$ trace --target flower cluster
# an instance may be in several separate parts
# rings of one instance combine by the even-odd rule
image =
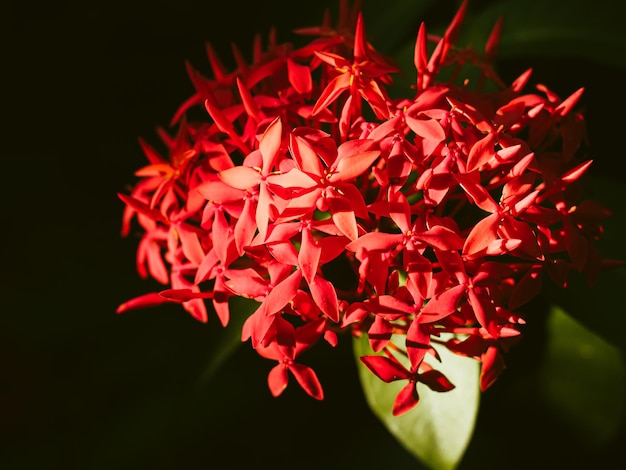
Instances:
[[[506,86],[491,67],[501,30],[497,22],[482,53],[454,46],[466,8],[464,2],[441,38],[428,35],[423,23],[417,35],[414,58],[416,79],[408,97],[390,98],[390,86],[397,66],[367,43],[361,11],[342,0],[336,26],[326,14],[322,25],[295,31],[313,38],[303,47],[278,42],[273,31],[264,47],[257,37],[250,64],[235,47],[236,71],[226,71],[210,45],[206,45],[213,78],[207,78],[189,64],[187,70],[196,91],[174,114],[175,137],[161,130],[169,154],[165,157],[143,140],[139,141],[150,164],[135,172],[140,179],[128,195],[119,194],[124,203],[123,234],[129,234],[134,219],[143,231],[136,256],[139,274],[162,283],[165,289],[135,298],[121,305],[117,312],[174,301],[197,319],[206,322],[209,308],[225,326],[230,320],[229,298],[240,296],[258,301],[258,307],[245,321],[241,336],[262,356],[276,362],[267,380],[275,397],[285,389],[290,373],[309,395],[322,400],[323,389],[313,369],[300,362],[300,354],[322,340],[336,346],[340,332],[367,336],[375,354],[360,359],[381,381],[406,381],[395,402],[393,414],[401,414],[418,404],[418,382],[440,392],[455,387],[437,367],[436,343],[481,362],[481,389],[489,387],[504,367],[503,353],[520,338],[521,307],[539,294],[544,277],[564,286],[571,271],[581,272],[592,282],[604,264],[594,244],[608,211],[594,201],[582,199],[577,182],[591,164],[583,158],[585,135],[583,116],[574,109],[583,89],[563,100],[543,85],[524,93],[532,72],[528,70]],[[468,64],[480,73],[476,83],[458,78]]]

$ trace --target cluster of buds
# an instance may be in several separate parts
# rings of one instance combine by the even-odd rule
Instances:
[[[169,153],[166,158],[143,140],[139,140],[150,164],[135,172],[140,179],[129,194],[119,194],[125,204],[122,234],[128,234],[135,219],[142,233],[137,253],[138,272],[163,284],[165,289],[134,298],[119,307],[118,312],[170,302],[178,303],[196,319],[207,322],[208,308],[225,326],[236,312],[228,308],[233,295],[255,300],[259,307],[246,318],[241,335],[262,356],[276,362],[267,379],[274,397],[284,391],[291,373],[307,394],[322,400],[323,389],[314,370],[300,361],[300,354],[322,340],[336,346],[341,332],[367,336],[375,354],[360,359],[381,381],[407,381],[394,403],[394,415],[406,412],[418,403],[418,382],[440,392],[455,387],[438,368],[437,344],[481,362],[480,388],[487,389],[504,368],[504,353],[519,339],[525,319],[520,309],[540,292],[544,277],[564,286],[572,270],[594,280],[604,263],[594,244],[608,211],[594,201],[581,199],[577,182],[591,164],[583,158],[585,133],[583,117],[573,109],[582,94],[582,88],[563,100],[543,85],[525,93],[531,69],[506,86],[491,67],[501,30],[497,22],[482,53],[454,46],[467,5],[463,3],[442,37],[429,36],[423,23],[417,35],[414,58],[416,80],[409,97],[391,98],[388,91],[397,66],[367,43],[361,9],[342,0],[335,27],[326,14],[322,25],[294,31],[314,38],[304,47],[278,42],[272,31],[265,47],[257,37],[250,64],[235,47],[236,70],[228,73],[210,45],[206,45],[213,78],[207,78],[188,64],[187,70],[196,91],[174,114],[175,137],[160,131]],[[469,65],[480,73],[476,83],[458,80],[459,71]],[[482,90],[488,82],[494,91]]]

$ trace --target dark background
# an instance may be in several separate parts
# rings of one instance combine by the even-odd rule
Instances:
[[[334,1],[296,3],[277,0],[248,4],[189,0],[113,2],[12,2],[2,8],[2,125],[0,203],[0,468],[215,468],[218,461],[227,461],[230,468],[345,468],[352,464],[364,468],[416,466],[410,455],[399,446],[368,410],[360,389],[348,341],[343,341],[336,352],[322,346],[307,359],[319,373],[327,398],[321,403],[307,397],[293,382],[281,398],[272,399],[264,381],[271,365],[244,345],[209,384],[201,381],[213,343],[219,340],[219,326],[214,318],[202,325],[175,306],[115,315],[115,309],[123,301],[152,289],[155,285],[137,278],[134,261],[137,238],[120,238],[122,204],[116,195],[135,182],[131,173],[145,163],[136,138],[140,136],[157,145],[156,125],[166,126],[179,104],[194,92],[184,69],[185,58],[209,75],[203,44],[209,39],[229,65],[231,40],[247,55],[255,32],[266,34],[270,25],[277,26],[280,39],[289,40],[291,28],[319,23],[324,5],[336,6]],[[559,463],[574,468],[622,459],[621,440],[601,453],[568,452],[577,442],[542,411],[529,392],[536,384],[523,378],[539,361],[533,336],[512,355],[510,368],[516,370],[486,394],[465,469],[480,461],[485,468],[519,468],[547,468]],[[537,81],[544,81],[564,97],[584,84],[591,139],[601,157],[593,171],[623,181],[622,164],[623,71],[570,58],[559,61],[524,57],[500,64],[504,77],[512,79],[532,63]],[[430,11],[433,21],[449,21],[455,9],[451,0]]]

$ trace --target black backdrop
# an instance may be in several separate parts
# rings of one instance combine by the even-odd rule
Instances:
[[[120,237],[122,204],[115,194],[134,182],[132,172],[146,163],[136,139],[140,136],[158,146],[156,125],[166,127],[178,105],[193,92],[183,64],[186,58],[208,75],[209,71],[203,42],[210,39],[226,64],[232,64],[231,40],[249,57],[254,32],[266,34],[270,25],[276,25],[288,40],[290,28],[320,22],[323,2],[300,3],[295,11],[291,2],[271,1],[248,4],[191,0],[123,2],[116,0],[104,2],[11,3],[2,27],[3,97],[2,193],[0,367],[0,468],[214,468],[217,462],[231,462],[232,469],[252,466],[284,468],[298,459],[302,466],[357,455],[363,443],[398,446],[366,410],[348,350],[327,364],[321,380],[344,374],[323,404],[307,398],[293,383],[280,401],[272,399],[265,383],[270,364],[243,346],[211,386],[202,386],[201,379],[210,346],[219,336],[220,327],[213,319],[204,326],[176,307],[116,315],[115,308],[123,301],[156,287],[139,279],[133,266],[137,239]],[[344,437],[355,430],[363,435],[356,439]]]
[[[271,364],[258,358],[247,345],[239,349],[210,385],[197,388],[211,343],[220,336],[215,319],[203,326],[175,306],[116,315],[115,308],[125,300],[155,287],[136,276],[134,262],[136,239],[119,238],[122,204],[115,195],[133,182],[132,172],[144,164],[137,137],[156,143],[155,126],[166,126],[178,105],[193,92],[184,69],[185,58],[208,74],[203,42],[210,40],[228,64],[231,40],[248,54],[254,32],[266,33],[270,25],[278,26],[279,38],[289,39],[289,29],[319,22],[323,5],[335,5],[334,1],[296,3],[276,0],[248,4],[191,0],[123,2],[116,0],[105,2],[12,2],[2,10],[2,125],[0,203],[1,231],[0,242],[0,468],[215,468],[217,462],[228,462],[230,467],[331,468],[415,465],[408,454],[392,439],[366,408],[347,343],[334,352],[322,349],[309,357],[324,383],[327,399],[320,403],[308,398],[292,383],[282,398],[272,399],[264,381]],[[526,404],[508,403],[506,378],[481,417],[482,441],[473,443],[472,452],[485,452],[485,465],[499,468],[487,448],[520,440],[532,449],[566,448],[565,439],[524,420]],[[565,95],[586,83],[586,104],[592,117],[624,108],[625,98],[609,91],[623,84],[623,72],[582,66],[572,61],[535,61],[536,75]],[[612,152],[611,139],[621,124],[609,118],[589,130],[601,153]],[[518,428],[503,435],[494,426],[502,419],[499,405],[508,407],[509,419],[517,420]],[[599,162],[597,171],[614,176],[618,163]],[[433,14],[452,17],[453,2]],[[512,76],[528,66],[521,61],[510,66]],[[528,454],[516,457],[521,469]]]

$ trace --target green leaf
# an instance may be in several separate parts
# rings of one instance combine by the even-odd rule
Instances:
[[[548,334],[545,357],[541,364],[540,372],[542,387],[541,391],[551,410],[581,437],[581,442],[594,447],[608,443],[617,433],[624,418],[626,390],[626,376],[623,358],[618,350],[587,329],[558,307],[551,307],[548,319]]]
[[[457,45],[462,46],[469,44],[481,51],[493,25],[500,16],[504,17],[503,27],[498,57],[503,59],[526,56],[538,56],[562,58],[582,58],[620,67],[626,69],[626,36],[623,32],[623,16],[615,11],[615,2],[608,0],[579,1],[563,0],[527,0],[523,2],[515,0],[493,2],[483,10],[467,15]]]
[[[459,465],[472,436],[480,400],[479,383],[479,364],[475,360],[453,354],[443,347],[435,346],[441,357],[442,363],[434,366],[448,377],[457,387],[451,391],[442,393],[431,391],[426,385],[418,384],[420,400],[417,406],[406,414],[393,417],[392,406],[397,394],[404,384],[400,381],[389,383],[382,382],[364,366],[358,358],[362,356],[374,354],[369,345],[367,335],[355,339],[353,344],[361,382],[368,405],[389,431],[405,448],[431,469],[440,470],[454,469]]]

